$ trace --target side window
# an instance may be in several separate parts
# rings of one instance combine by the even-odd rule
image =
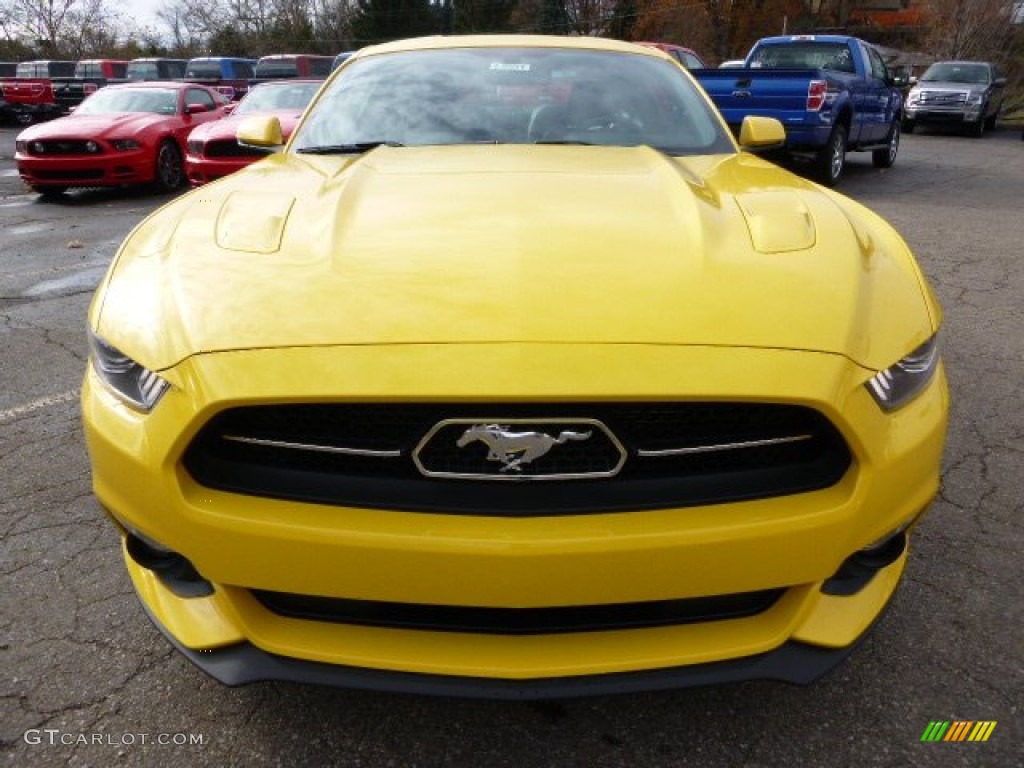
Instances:
[[[867,47],[866,50],[871,67],[872,77],[885,83],[888,78],[888,71],[879,53],[873,48]]]
[[[682,53],[683,63],[688,69],[695,69],[704,68],[705,64],[693,55],[686,52]]]
[[[207,107],[210,112],[216,109],[217,105],[212,96],[205,90],[194,88],[189,88],[186,94],[186,105],[191,104],[201,104]]]
[[[253,68],[249,62],[243,62],[236,62],[236,73],[239,78],[250,79],[256,77]]]

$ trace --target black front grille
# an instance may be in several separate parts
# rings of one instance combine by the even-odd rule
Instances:
[[[813,409],[787,405],[723,403],[627,403],[521,404],[316,404],[244,407],[222,411],[203,428],[186,451],[184,465],[198,483],[215,489],[258,496],[354,507],[497,516],[545,516],[693,506],[793,494],[832,486],[844,475],[852,459],[840,434],[823,415]],[[487,458],[487,448],[478,442],[466,446],[464,461],[476,466],[471,478],[426,476],[443,465],[429,455],[436,447],[441,454],[457,454],[449,444],[434,446],[434,440],[452,441],[459,432],[437,429],[447,419],[469,424],[514,422],[545,425],[553,436],[565,430],[582,431],[581,421],[596,421],[621,445],[624,459],[614,476],[590,476],[608,468],[608,446],[603,440],[569,441],[530,465],[522,482],[488,482],[518,473]],[[556,462],[559,473],[585,476],[572,479],[542,477],[548,462]],[[427,475],[417,467],[416,456],[422,458]]]
[[[102,152],[101,148],[95,141],[65,139],[57,140],[34,141],[29,144],[30,154],[42,156],[73,155],[96,155]],[[91,152],[86,145],[91,144],[94,148]],[[41,152],[36,145],[43,145]]]
[[[633,603],[539,608],[492,608],[398,603],[319,597],[255,590],[251,593],[267,610],[285,617],[316,621],[412,630],[509,635],[552,634],[660,627],[749,617],[767,611],[784,593],[784,588],[719,596]]]
[[[215,158],[230,158],[234,157],[245,158],[253,157],[254,158],[266,157],[266,152],[261,151],[240,145],[234,138],[229,140],[213,140],[206,142],[203,153],[206,157]]]
[[[74,170],[66,169],[68,170],[32,170],[32,176],[38,179],[55,180],[76,180],[80,181],[91,180],[98,180],[103,179],[104,173],[102,169],[96,169]]]

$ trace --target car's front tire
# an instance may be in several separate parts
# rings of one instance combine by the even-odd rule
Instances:
[[[998,118],[1002,108],[1001,102],[997,107],[993,113],[985,122],[985,128],[990,131],[995,130]]]
[[[969,135],[976,138],[982,138],[986,129],[986,120],[984,114],[984,106],[976,122],[968,124],[967,129],[968,136]]]
[[[170,140],[164,140],[161,144],[157,153],[154,185],[160,192],[169,192],[174,191],[181,187],[185,180],[185,174],[183,157],[176,144]]]
[[[898,152],[901,129],[901,120],[897,118],[893,120],[890,130],[888,141],[886,147],[874,150],[872,154],[873,165],[877,168],[889,168],[893,166]]]
[[[833,129],[826,144],[817,151],[814,162],[814,174],[816,179],[825,186],[832,187],[838,182],[845,165],[846,143],[847,134],[845,126],[841,124],[836,124]]]

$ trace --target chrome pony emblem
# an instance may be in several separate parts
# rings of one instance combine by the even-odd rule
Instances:
[[[570,441],[580,441],[590,439],[592,432],[561,431],[557,438],[537,431],[512,432],[509,425],[489,424],[475,424],[466,429],[456,443],[460,449],[477,440],[484,443],[488,449],[487,461],[502,462],[501,472],[513,471],[521,472],[522,466],[544,456],[556,445],[562,445]]]

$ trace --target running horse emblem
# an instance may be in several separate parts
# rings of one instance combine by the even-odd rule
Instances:
[[[489,424],[479,424],[468,427],[457,441],[457,446],[461,448],[476,440],[483,442],[488,448],[487,460],[502,462],[501,472],[511,471],[522,472],[522,465],[529,463],[545,455],[556,445],[561,445],[571,441],[581,441],[590,438],[591,432],[562,431],[557,438],[542,432],[512,432],[509,425]]]

